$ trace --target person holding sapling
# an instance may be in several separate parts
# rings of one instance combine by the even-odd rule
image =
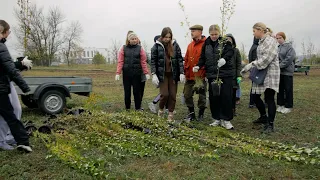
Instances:
[[[233,64],[233,112],[235,117],[236,110],[237,94],[239,94],[241,93],[236,91],[240,91],[240,84],[242,80],[242,78],[240,74],[241,68],[241,64],[242,60],[241,59],[241,55],[239,50],[236,46],[236,42],[235,39],[232,34],[226,34],[227,39],[232,43],[234,54],[232,58]],[[239,99],[240,101],[240,96]]]
[[[118,64],[116,73],[115,80],[120,80],[120,75],[123,71],[123,82],[125,98],[125,106],[128,111],[131,106],[131,87],[133,87],[133,91],[135,106],[136,111],[141,109],[141,73],[145,74],[147,80],[150,79],[150,75],[148,73],[147,62],[147,58],[145,52],[142,47],[138,44],[139,40],[137,35],[133,32],[129,32],[127,36],[128,40],[124,46],[122,46],[118,54]]]
[[[155,86],[159,85],[160,91],[160,101],[159,105],[158,116],[162,116],[164,113],[164,108],[167,103],[169,112],[168,115],[168,121],[171,122],[173,121],[174,111],[176,102],[176,98],[178,82],[185,83],[185,77],[183,69],[183,60],[180,47],[177,42],[173,39],[173,35],[172,31],[169,27],[165,27],[162,31],[161,36],[154,45],[151,50],[151,63],[152,81]]]
[[[274,131],[274,123],[276,112],[276,106],[274,97],[275,93],[279,91],[280,71],[277,47],[277,42],[275,38],[271,36],[272,31],[263,23],[259,22],[253,26],[253,35],[259,40],[259,44],[257,50],[257,59],[252,62],[248,64],[242,69],[241,74],[251,71],[250,74],[250,78],[253,82],[252,89],[252,93],[254,97],[254,101],[260,113],[260,117],[252,123],[264,123],[265,125],[263,131],[265,133],[269,133]],[[267,116],[265,105],[261,98],[261,93],[265,93],[265,100],[268,106],[268,114]]]
[[[279,106],[276,112],[280,112],[286,114],[291,112],[293,107],[293,81],[294,65],[294,61],[296,57],[296,54],[294,49],[291,44],[291,43],[285,41],[286,37],[285,33],[281,32],[277,33],[276,38],[279,44],[278,55],[279,55],[280,71],[281,69],[280,78],[279,92],[277,95],[277,103]]]
[[[204,43],[206,39],[205,36],[202,36],[203,26],[199,25],[195,25],[190,28],[193,41],[189,44],[185,55],[184,62],[184,70],[186,77],[186,81],[183,92],[184,94],[185,102],[187,106],[189,111],[188,116],[184,120],[191,121],[196,119],[193,97],[195,91],[199,95],[198,106],[199,110],[198,119],[199,121],[203,120],[205,108],[206,108],[206,93],[207,85],[205,79],[205,74],[204,67],[197,72],[193,72],[193,68],[198,62],[201,54],[201,50]]]
[[[233,64],[232,59],[234,52],[231,42],[226,40],[227,39],[221,36],[221,28],[217,25],[211,25],[209,28],[209,32],[210,36],[206,40],[202,48],[201,55],[198,64],[193,68],[193,72],[198,72],[203,66],[206,72],[206,78],[208,79],[209,87],[209,97],[211,114],[214,121],[210,126],[221,126],[227,129],[233,129],[233,126],[230,121],[233,119],[232,101],[233,93]]]

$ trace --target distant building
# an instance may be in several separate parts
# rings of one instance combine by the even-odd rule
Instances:
[[[110,53],[108,49],[106,48],[105,48],[86,47],[85,47],[77,51],[71,51],[69,57],[69,58],[73,63],[78,64],[92,64],[92,60],[93,58],[98,52],[103,55],[106,59],[107,63],[113,63],[110,57]],[[61,60],[66,63],[66,59],[64,58]]]

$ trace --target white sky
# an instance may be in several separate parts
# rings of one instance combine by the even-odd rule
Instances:
[[[84,29],[82,46],[87,47],[108,48],[111,44],[111,39],[116,39],[124,43],[125,37],[128,30],[132,30],[136,32],[141,40],[148,43],[149,49],[153,44],[153,39],[155,35],[160,34],[163,27],[169,26],[173,31],[173,35],[181,46],[183,53],[186,49],[188,42],[184,37],[188,28],[180,27],[180,22],[184,20],[184,16],[178,5],[178,0],[91,0],[30,0],[31,2],[36,3],[46,9],[53,6],[58,6],[65,14],[68,21],[75,20],[79,20]],[[238,46],[243,42],[247,52],[250,48],[253,40],[252,31],[253,24],[257,22],[263,22],[276,32],[281,31],[285,32],[288,37],[293,37],[295,41],[296,52],[301,53],[301,43],[303,39],[308,43],[310,38],[318,50],[320,49],[320,36],[317,35],[320,30],[320,24],[318,18],[320,18],[320,0],[236,0],[236,4],[235,13],[230,20],[228,32],[235,36]],[[221,24],[219,7],[221,6],[223,0],[182,0],[191,25],[196,24],[200,24],[204,26],[204,35],[208,36],[208,29],[211,24]],[[12,27],[17,23],[13,14],[13,9],[17,7],[16,0],[1,0],[1,6],[0,19],[5,19]],[[8,42],[11,53],[17,54],[14,49],[15,37],[11,37]]]

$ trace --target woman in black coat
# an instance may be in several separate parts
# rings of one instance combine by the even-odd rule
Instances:
[[[167,104],[169,112],[168,115],[168,121],[173,121],[173,117],[176,101],[177,87],[178,81],[184,83],[185,79],[183,65],[183,60],[180,47],[173,38],[172,30],[168,27],[166,27],[162,30],[161,37],[156,42],[154,46],[152,47],[151,52],[151,71],[153,76],[152,79],[153,84],[157,86],[159,85],[160,91],[161,96],[160,97],[158,116],[162,116],[163,114],[165,105]]]

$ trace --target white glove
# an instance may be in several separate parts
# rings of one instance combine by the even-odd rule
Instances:
[[[198,72],[200,68],[198,67],[200,66],[194,66],[193,68],[193,72]]]
[[[219,68],[226,64],[226,62],[224,58],[222,58],[218,60],[218,66]]]
[[[115,77],[115,80],[118,81],[120,80],[120,75],[118,73]]]
[[[29,91],[25,93],[22,94],[25,96],[31,95],[31,92]]]
[[[154,74],[152,78],[152,83],[156,86],[160,85],[159,84],[159,80],[156,74]]]
[[[32,60],[29,60],[27,55],[21,62],[23,66],[25,66],[29,69],[31,69],[33,65]]]
[[[251,69],[253,65],[251,64],[253,63],[250,63],[248,64],[242,69],[240,73],[242,74],[240,75],[243,75]]]
[[[147,80],[151,79],[150,78],[150,75],[149,74],[145,74]]]
[[[186,79],[185,80],[185,75],[184,74],[180,74],[180,82],[184,84]]]

